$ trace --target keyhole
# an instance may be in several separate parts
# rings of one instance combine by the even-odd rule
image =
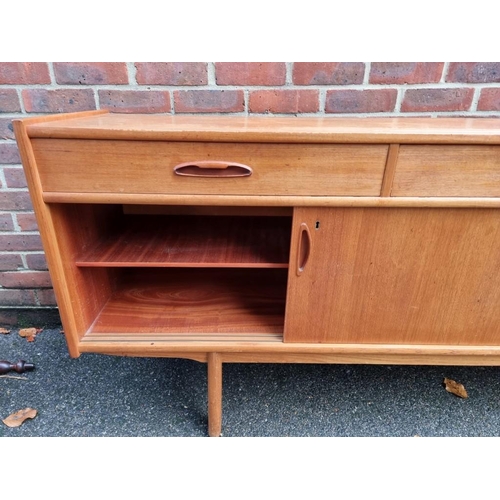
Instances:
[[[316,221],[315,225],[315,229],[318,230],[320,226],[320,221]]]

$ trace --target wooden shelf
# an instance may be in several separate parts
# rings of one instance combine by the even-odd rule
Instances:
[[[283,334],[287,276],[287,269],[239,269],[235,270],[217,269],[186,269],[122,269],[114,291],[89,331],[89,335],[101,334],[105,335],[140,334],[146,335],[165,334],[179,335],[202,334],[206,340],[219,339],[221,335],[262,334]]]
[[[162,216],[128,215],[123,217],[123,222],[115,233],[98,243],[76,260],[76,265],[82,267],[173,267],[288,268],[291,226],[291,217],[259,217],[207,216],[203,217],[187,216]]]

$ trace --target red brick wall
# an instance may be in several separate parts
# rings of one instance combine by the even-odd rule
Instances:
[[[37,307],[55,307],[54,297],[11,125],[12,118],[37,114],[77,111],[102,108],[117,112],[164,113],[299,114],[364,116],[369,115],[500,116],[500,63],[216,63],[0,63],[0,308]]]

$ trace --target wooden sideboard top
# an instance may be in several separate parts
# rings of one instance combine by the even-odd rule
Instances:
[[[425,144],[500,144],[500,118],[431,117],[341,117],[312,117],[240,116],[115,114],[104,111],[96,111],[25,119],[28,136],[40,138],[68,138],[122,140],[154,140],[187,141],[313,143],[382,143]]]

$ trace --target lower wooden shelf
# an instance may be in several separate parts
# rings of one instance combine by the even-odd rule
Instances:
[[[114,291],[87,333],[92,336],[134,334],[140,335],[161,334],[176,336],[202,335],[206,338],[219,338],[225,335],[232,336],[249,335],[253,338],[260,335],[272,334],[274,338],[283,334],[287,277],[287,269],[210,269],[174,268],[170,269],[126,268],[120,270]]]

